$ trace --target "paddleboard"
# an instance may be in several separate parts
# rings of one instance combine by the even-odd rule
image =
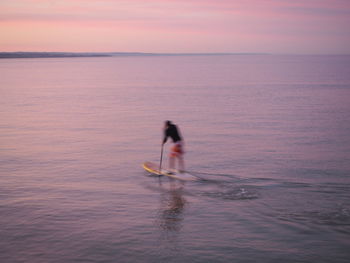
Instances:
[[[176,170],[175,171],[171,171],[167,169],[163,169],[159,170],[159,164],[157,164],[150,162],[146,162],[144,163],[143,164],[143,168],[147,171],[153,174],[158,175],[163,175],[176,179],[186,181],[195,181],[199,179],[199,178],[187,172],[180,172]]]

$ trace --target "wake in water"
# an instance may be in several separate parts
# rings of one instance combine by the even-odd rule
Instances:
[[[182,194],[187,196],[208,197],[227,201],[252,200],[262,198],[275,200],[288,198],[292,199],[290,201],[286,200],[286,202],[292,203],[294,197],[294,193],[297,193],[302,202],[309,203],[315,198],[313,194],[330,195],[339,196],[345,198],[349,195],[350,189],[350,185],[344,184],[334,184],[298,182],[272,178],[263,178],[259,177],[247,178],[233,174],[209,173],[194,171],[188,171],[201,179],[195,182],[182,183],[181,187],[183,186]],[[325,211],[315,211],[315,209],[305,208],[305,211],[299,211],[293,215],[293,213],[281,215],[281,218],[311,218],[310,215],[315,215],[315,222],[328,222],[336,224],[350,224],[350,218],[346,204],[340,208],[335,212],[328,209]],[[164,191],[164,187],[170,179],[164,176],[157,179],[160,184],[155,187],[155,185],[148,187],[158,191]],[[302,198],[301,194],[306,195]]]
[[[183,193],[184,195],[195,196],[201,196],[205,197],[218,198],[224,200],[244,200],[255,199],[259,197],[257,189],[252,185],[242,184],[248,179],[245,179],[236,175],[224,174],[219,174],[203,173],[190,171],[190,173],[198,177],[200,180],[193,182],[186,183],[182,182],[178,182],[181,188],[186,184],[189,186],[189,190],[184,187]],[[147,188],[161,192],[167,191],[167,182],[171,182],[174,184],[174,179],[169,178],[165,176],[160,176],[162,177],[158,177],[158,186],[154,185],[148,185]],[[172,188],[174,188],[173,184]]]

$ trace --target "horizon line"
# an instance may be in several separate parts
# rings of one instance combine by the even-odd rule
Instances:
[[[305,55],[316,56],[320,55],[329,56],[349,56],[350,54],[315,54],[293,53],[277,53],[255,52],[183,52],[179,53],[171,52],[133,52],[76,52],[54,51],[0,51],[0,58],[45,58],[68,57],[102,57],[125,56],[208,56],[247,55]]]

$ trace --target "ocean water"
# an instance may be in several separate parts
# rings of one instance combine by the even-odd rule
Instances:
[[[350,257],[350,56],[235,55],[225,56],[168,56],[87,58],[1,59],[0,65],[0,261],[5,262],[293,262],[347,262]],[[199,181],[182,183],[168,178],[151,176],[140,167],[144,161],[159,162],[163,123],[166,119],[178,124],[185,141],[187,170],[200,177]],[[164,161],[165,166],[170,143],[165,144]]]

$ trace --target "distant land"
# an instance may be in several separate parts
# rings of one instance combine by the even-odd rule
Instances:
[[[88,53],[74,52],[0,52],[0,59],[3,58],[53,58],[76,57],[101,57],[124,56],[192,56],[215,55],[267,55],[264,53],[153,53],[131,52],[103,52],[105,53],[99,52],[94,53],[86,52]]]
[[[50,58],[71,57],[102,57],[111,56],[111,55],[104,53],[82,53],[62,52],[0,52],[0,58]]]

